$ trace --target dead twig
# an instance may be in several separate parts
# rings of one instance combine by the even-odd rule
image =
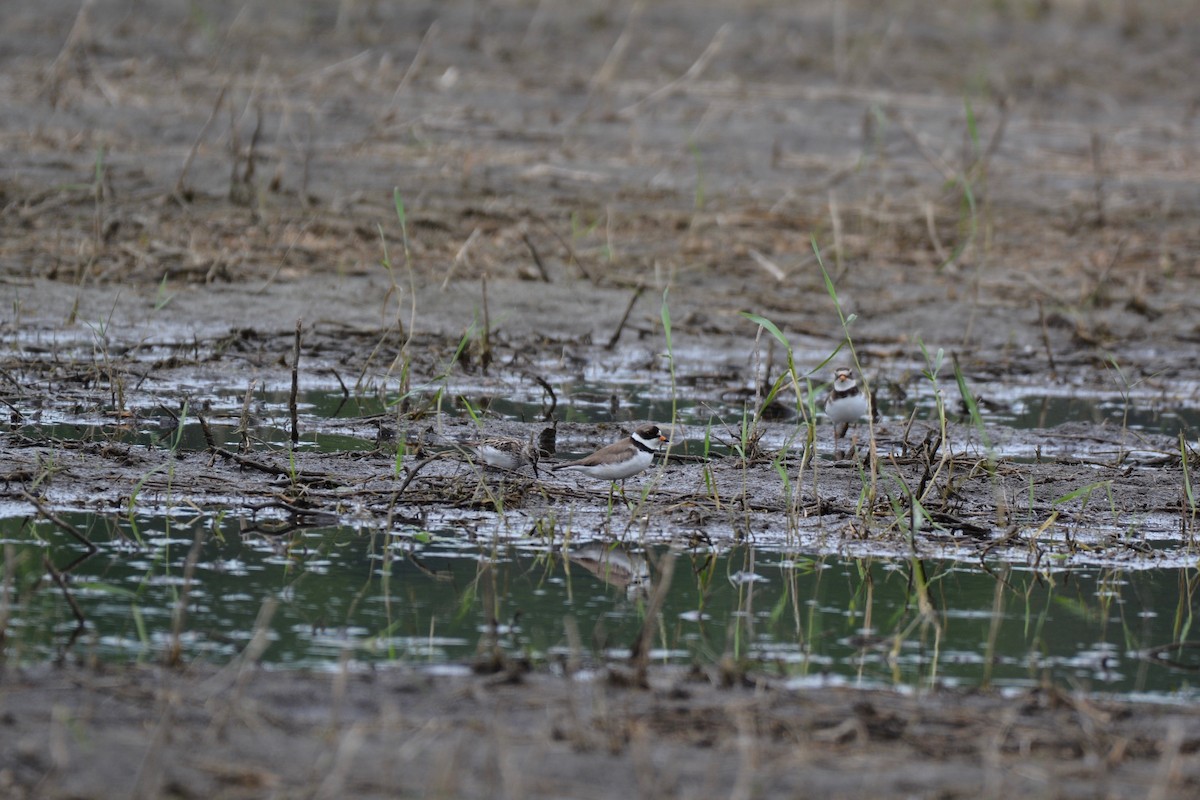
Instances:
[[[525,372],[524,374],[541,386],[550,399],[550,403],[549,408],[543,411],[542,417],[544,421],[550,421],[557,407],[557,397],[551,385],[542,377],[531,372]]]
[[[397,489],[394,494],[394,498],[398,498],[407,488],[416,477],[418,473],[430,463],[445,456],[446,452],[454,452],[452,451],[445,451],[430,456],[415,464],[408,472],[405,479]]]
[[[598,285],[598,281],[591,273],[588,269],[577,257],[571,244],[565,239],[543,218],[535,215],[534,219],[542,225],[562,246],[567,254],[569,263],[573,264],[577,267],[584,278],[594,285]]]
[[[300,353],[302,334],[302,320],[298,319],[296,323],[293,356],[291,370],[291,388],[289,396],[289,408],[291,428],[291,441],[293,445],[297,444],[299,439],[298,420],[298,364]]]
[[[89,13],[95,0],[84,0],[81,4],[71,29],[68,34],[60,51],[48,69],[49,95],[51,106],[57,109],[62,84],[66,79],[69,63],[80,49],[89,35]]]
[[[88,548],[89,553],[99,552],[97,546],[74,526],[60,517],[44,506],[40,500],[26,491],[21,491],[23,498],[34,505],[40,515],[48,520],[70,535]]]
[[[170,197],[181,204],[189,199],[190,191],[185,188],[185,181],[193,161],[201,144],[218,114],[229,86],[229,79],[220,89],[211,111],[184,160],[181,170],[173,187]]]
[[[63,576],[55,567],[48,556],[43,556],[43,566],[60,589],[66,601],[79,624],[79,629],[82,630],[86,624],[86,618],[74,597],[71,593]]]
[[[543,282],[547,283],[551,282],[549,275],[538,251],[531,240],[527,232],[523,232],[521,237],[529,250]]]
[[[242,467],[257,470],[273,476],[285,476],[290,478],[291,474],[288,470],[253,460],[220,447],[208,448],[211,453],[236,462]]]
[[[164,664],[172,667],[180,665],[182,656],[182,632],[186,619],[190,593],[193,584],[195,569],[199,559],[204,537],[204,527],[197,527],[192,545],[188,553],[183,572],[183,581],[172,614],[172,623],[170,645],[164,655]]]
[[[440,287],[440,291],[445,291],[456,267],[461,263],[468,262],[469,256],[469,250],[481,233],[481,229],[477,226],[472,231],[456,253],[455,257],[445,275],[442,283]]]
[[[639,284],[634,291],[614,332],[608,341],[605,345],[605,350],[610,351],[614,349],[636,302],[644,292],[646,288],[644,284]]]
[[[920,154],[941,176],[944,181],[948,183],[957,182],[958,174],[951,166],[928,146],[906,118],[897,109],[889,109],[886,116],[898,126]]]
[[[719,28],[707,47],[682,76],[666,84],[640,100],[630,105],[618,112],[617,116],[622,119],[632,119],[644,108],[670,95],[681,87],[697,79],[720,51],[732,27],[728,22]]]
[[[626,19],[625,26],[609,51],[604,62],[594,75],[589,83],[588,94],[588,107],[592,96],[596,91],[605,89],[614,77],[632,38],[632,34],[643,11],[644,3],[640,0],[632,6]]]
[[[396,104],[400,96],[416,77],[425,62],[427,55],[428,49],[438,31],[438,21],[434,20],[426,30],[409,65],[398,84],[384,115],[384,120],[389,121],[394,117]]]

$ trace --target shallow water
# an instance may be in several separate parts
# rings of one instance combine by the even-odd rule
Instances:
[[[77,514],[66,520],[95,541],[99,552],[69,568],[84,548],[52,524],[11,518],[0,521],[9,603],[5,655],[20,662],[55,658],[135,661],[160,659],[177,641],[182,657],[222,663],[247,649],[257,629],[268,635],[262,661],[271,666],[331,668],[343,661],[440,666],[468,663],[493,641],[509,656],[556,664],[581,655],[584,665],[626,656],[644,621],[647,598],[673,558],[673,575],[654,640],[653,660],[674,663],[710,663],[725,655],[801,682],[817,679],[865,685],[915,687],[934,685],[1021,687],[1048,681],[1126,695],[1197,698],[1195,657],[1185,648],[1153,656],[1148,651],[1187,638],[1197,603],[1190,593],[1200,574],[1195,568],[1130,571],[1090,568],[1035,572],[996,563],[983,568],[945,561],[924,561],[933,615],[919,615],[909,561],[903,559],[811,557],[741,546],[718,552],[593,545],[576,548],[466,539],[461,533],[412,530],[393,536],[347,527],[317,528],[276,536],[242,532],[236,520],[200,515],[190,519],[116,519]],[[82,629],[41,566],[45,557],[64,575],[85,620]]]
[[[553,405],[554,417],[564,423],[626,422],[675,419],[683,438],[735,441],[744,421],[752,415],[756,398],[748,391],[706,385],[698,394],[685,388],[672,400],[669,388],[622,380],[615,374],[613,382],[568,381],[560,386]],[[145,407],[120,424],[97,419],[97,413],[67,413],[57,408],[46,409],[34,422],[16,428],[31,438],[107,440],[146,446],[171,445],[183,450],[202,450],[207,446],[197,417],[203,415],[218,446],[238,445],[245,389],[211,389],[202,407]],[[1130,399],[1117,393],[1086,392],[1049,394],[992,388],[981,414],[984,423],[1024,431],[1051,429],[1064,423],[1083,422],[1175,437],[1181,430],[1190,434],[1200,427],[1200,408],[1165,400]],[[299,447],[326,452],[365,450],[376,446],[380,426],[404,426],[396,418],[396,394],[357,395],[325,388],[313,388],[298,394]],[[535,383],[518,387],[459,381],[436,392],[420,392],[408,398],[409,407],[423,408],[425,414],[477,420],[486,430],[487,420],[540,423],[552,404]],[[252,393],[246,420],[250,446],[272,448],[289,442],[288,390],[258,386]],[[935,422],[938,417],[931,397],[916,395],[889,399],[883,390],[878,403],[882,419],[902,428],[911,419]],[[783,392],[765,418],[804,424],[793,394]],[[1028,458],[1027,449],[1018,445],[1010,452],[996,448],[995,457]],[[764,445],[782,446],[782,433],[768,433]],[[948,418],[954,420],[957,407],[947,407]],[[825,423],[818,410],[818,424]]]
[[[665,533],[646,546],[618,547],[607,541],[567,547],[526,532],[494,541],[445,516],[430,530],[396,527],[384,532],[382,520],[272,534],[247,511],[220,513],[205,508],[187,519],[137,505],[133,516],[59,514],[97,542],[99,552],[79,562],[81,545],[48,520],[13,516],[0,520],[8,619],[1,656],[28,662],[57,657],[130,661],[159,659],[176,646],[183,658],[224,662],[249,648],[257,630],[266,632],[264,663],[329,669],[341,662],[466,665],[493,642],[510,656],[557,664],[580,656],[585,664],[624,657],[645,620],[647,597],[668,559],[675,565],[652,655],[661,662],[710,664],[726,655],[794,679],[911,687],[939,685],[1022,687],[1046,680],[1124,695],[1195,697],[1193,670],[1200,665],[1187,648],[1156,650],[1190,637],[1197,574],[1189,551],[1165,568],[1123,570],[1086,564],[1086,552],[1062,569],[1033,570],[1000,562],[924,561],[934,614],[921,616],[909,559],[879,556],[884,547],[858,541],[851,555],[802,555],[776,541],[670,554]],[[708,436],[734,442],[751,396],[713,377],[690,380],[673,403],[670,389],[619,373],[557,381],[555,416],[566,424],[678,419],[680,449]],[[233,449],[240,444],[245,389],[207,389],[202,407],[143,406],[117,424],[94,412],[48,407],[16,430],[29,439],[118,442],[152,450],[202,451],[208,447],[196,413],[204,416],[215,444]],[[1045,395],[993,391],[983,419],[1012,429],[1044,429],[1077,420],[1169,435],[1196,420],[1194,410],[1165,402],[1129,404],[1120,394]],[[396,446],[398,397],[313,388],[299,395],[300,449],[336,453]],[[432,416],[532,424],[542,419],[551,402],[535,382],[456,381],[409,399]],[[286,388],[259,386],[249,398],[246,439],[251,450],[287,451],[290,426]],[[879,401],[886,423],[935,415],[928,397],[913,395]],[[86,622],[80,626],[42,559],[61,572]],[[763,444],[778,449],[794,435],[793,423],[771,429]],[[1027,459],[1027,442],[995,456]],[[795,419],[795,398],[787,395],[778,404]],[[455,446],[448,435],[433,446]]]

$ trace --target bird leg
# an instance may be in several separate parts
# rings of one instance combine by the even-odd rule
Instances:
[[[839,442],[846,434],[849,427],[849,423],[841,422],[835,424],[834,431],[834,460],[840,460],[844,456],[839,448]]]

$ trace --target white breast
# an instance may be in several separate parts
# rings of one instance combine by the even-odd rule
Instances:
[[[856,421],[867,413],[867,401],[864,395],[860,394],[831,400],[826,406],[825,412],[834,423],[851,423]]]
[[[566,470],[573,469],[584,473],[592,477],[603,480],[622,480],[638,473],[649,467],[653,459],[652,453],[638,449],[633,452],[632,456],[622,461],[587,465],[580,465],[576,464],[564,466],[560,469]]]
[[[514,470],[521,466],[522,459],[517,453],[485,444],[477,447],[477,452],[480,457],[487,465],[503,469]]]

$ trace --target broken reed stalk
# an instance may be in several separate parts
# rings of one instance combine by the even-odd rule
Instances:
[[[1100,227],[1105,227],[1105,176],[1103,162],[1103,156],[1104,140],[1098,132],[1093,131],[1090,140],[1091,159],[1094,172],[1094,184],[1095,226]]]
[[[483,328],[480,343],[480,351],[479,356],[482,371],[485,375],[492,359],[490,340],[490,316],[488,304],[487,281],[487,275],[486,270],[481,277]]]
[[[839,282],[845,274],[845,264],[843,240],[843,230],[842,221],[835,191],[830,190],[828,194],[828,203],[832,227],[834,252],[835,282]]]
[[[481,229],[477,226],[472,231],[466,240],[457,252],[454,259],[448,269],[447,269],[440,287],[440,291],[445,291],[452,276],[455,270],[460,263],[468,263],[470,249],[481,234]],[[406,246],[406,261],[408,258],[408,251]]]
[[[302,333],[302,319],[298,319],[296,325],[291,374],[291,389],[289,397],[289,406],[291,429],[291,444],[296,445],[299,439],[298,422],[298,406],[297,402],[298,392],[298,364],[300,352]]]
[[[251,207],[255,204],[255,193],[253,184],[258,156],[257,151],[262,132],[264,117],[261,104],[256,104],[253,108],[256,114],[255,124],[245,156],[244,167],[242,162],[241,139],[238,129],[238,115],[235,108],[230,103],[230,153],[232,165],[228,195],[228,200],[236,206]],[[246,113],[250,112],[248,100]]]
[[[1012,104],[1009,97],[1006,95],[1000,98],[998,105],[1000,112],[1000,117],[989,141],[983,152],[971,166],[968,172],[969,181],[974,182],[985,172],[991,159],[998,150],[1003,138],[1010,115]]]
[[[612,351],[615,347],[622,332],[637,301],[646,289],[645,284],[639,284],[632,295],[618,324],[615,330],[605,346],[605,350]]]
[[[309,189],[312,161],[316,155],[315,150],[313,112],[306,114],[306,125],[302,167],[300,186],[298,195],[304,205],[310,207],[316,205],[316,198],[309,194]]]
[[[584,112],[580,116],[586,113],[593,95],[598,91],[605,91],[616,75],[623,60],[629,45],[637,31],[637,24],[640,19],[644,6],[644,1],[638,0],[631,8],[628,14],[622,31],[614,43],[601,66],[589,81],[587,101]]]
[[[249,452],[250,444],[248,433],[250,408],[254,390],[256,379],[251,379],[245,395],[239,419],[239,425],[237,432],[240,438],[239,453],[243,453]]]

